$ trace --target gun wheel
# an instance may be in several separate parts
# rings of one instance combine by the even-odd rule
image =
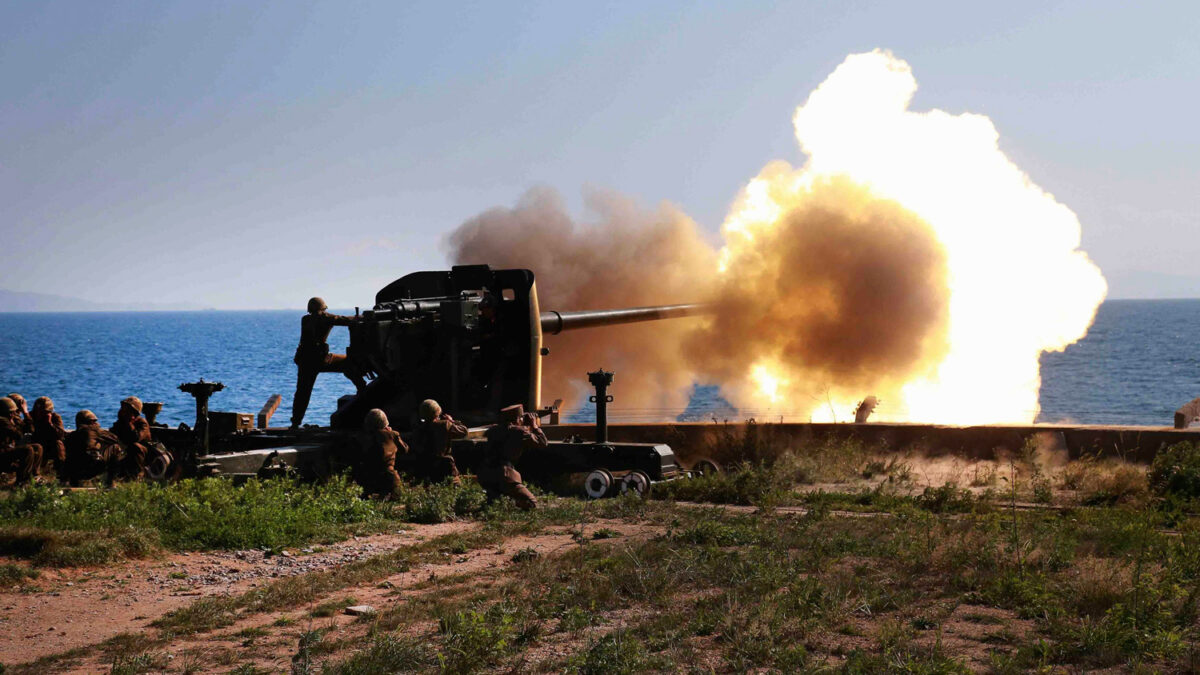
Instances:
[[[709,458],[706,457],[695,460],[692,464],[691,472],[702,476],[713,475],[723,472],[720,466],[716,461]]]
[[[622,495],[632,492],[640,497],[644,497],[649,494],[651,487],[651,481],[648,475],[640,471],[633,471],[622,478],[620,486],[620,491]]]
[[[611,473],[605,469],[595,469],[586,476],[584,483],[585,494],[592,499],[599,499],[605,497],[611,492],[614,483],[614,479]]]

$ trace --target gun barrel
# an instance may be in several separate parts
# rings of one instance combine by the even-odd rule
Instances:
[[[565,331],[603,326],[678,318],[698,315],[710,312],[710,305],[695,303],[672,305],[619,309],[560,312],[556,311],[542,312],[540,317],[543,334],[555,335]]]

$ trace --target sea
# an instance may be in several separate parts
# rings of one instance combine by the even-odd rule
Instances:
[[[194,420],[195,401],[177,387],[200,378],[223,383],[224,389],[213,397],[212,409],[256,413],[273,393],[283,394],[283,402],[271,424],[287,425],[296,378],[292,357],[298,339],[300,311],[248,311],[31,313],[0,313],[0,395],[18,391],[30,401],[41,395],[51,396],[69,427],[77,409],[90,408],[106,425],[115,417],[121,399],[129,395],[165,403],[159,421],[173,425]],[[1171,425],[1176,408],[1200,395],[1200,356],[1190,339],[1200,336],[1200,300],[1115,300],[1104,302],[1087,337],[1062,352],[1043,354],[1039,422],[1069,422],[1085,424]],[[353,384],[337,373],[319,376],[305,422],[326,424],[339,396],[353,392]],[[707,419],[717,414],[733,420],[739,412],[722,399],[716,386],[696,385],[687,410],[661,419]],[[343,354],[348,338],[345,329],[335,329],[329,340],[333,351]],[[567,410],[567,420],[590,420],[590,409]]]

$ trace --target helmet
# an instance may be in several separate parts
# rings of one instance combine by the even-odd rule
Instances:
[[[441,407],[436,400],[430,399],[426,399],[420,404],[419,411],[420,417],[425,420],[435,420],[442,412]]]
[[[98,418],[92,411],[84,409],[77,412],[75,419],[75,425],[77,428],[83,426],[93,424],[98,424]]]
[[[17,412],[18,408],[17,404],[9,397],[0,397],[0,413],[7,415]]]
[[[320,297],[313,297],[308,302],[307,311],[310,313],[315,313],[325,311],[328,307],[325,301]]]
[[[54,405],[53,400],[46,396],[42,396],[35,400],[33,408],[36,410],[43,410],[46,412],[50,413],[54,412]]]
[[[389,424],[388,418],[383,410],[377,408],[369,411],[364,420],[364,429],[369,431],[372,430],[381,430],[387,428]]]
[[[26,403],[25,398],[21,394],[17,393],[10,393],[7,398],[11,399],[18,407],[22,404]]]
[[[128,406],[140,414],[143,408],[142,402],[137,396],[130,396],[121,401],[122,406]]]
[[[516,404],[500,409],[500,417],[502,421],[513,423],[520,420],[524,413],[524,409],[522,404]]]

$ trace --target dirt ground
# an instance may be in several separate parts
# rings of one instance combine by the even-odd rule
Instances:
[[[456,522],[431,525],[413,525],[394,533],[362,537],[319,548],[288,550],[282,555],[267,556],[260,550],[172,554],[156,560],[130,561],[98,568],[81,568],[44,571],[34,583],[0,593],[0,662],[28,672],[106,673],[113,670],[112,659],[96,646],[125,634],[158,634],[152,622],[201,598],[242,593],[279,578],[323,571],[451,534],[468,532],[481,526],[476,522]],[[501,577],[517,551],[536,551],[538,555],[553,555],[576,544],[572,527],[552,527],[537,535],[509,537],[497,546],[460,553],[447,552],[439,562],[419,565],[399,574],[340,589],[304,607],[253,614],[219,630],[172,639],[154,650],[163,654],[169,663],[160,664],[174,672],[223,672],[248,663],[270,672],[288,672],[301,635],[317,626],[334,634],[350,632],[359,618],[343,613],[341,599],[353,598],[355,605],[368,605],[382,613],[433,587],[432,580],[449,575],[463,575],[486,587]],[[627,537],[648,536],[652,529],[617,521],[599,521],[588,528],[605,528]],[[70,651],[77,650],[80,654],[48,664],[33,664],[37,659]],[[338,607],[329,617],[314,618],[311,611],[329,601]]]

